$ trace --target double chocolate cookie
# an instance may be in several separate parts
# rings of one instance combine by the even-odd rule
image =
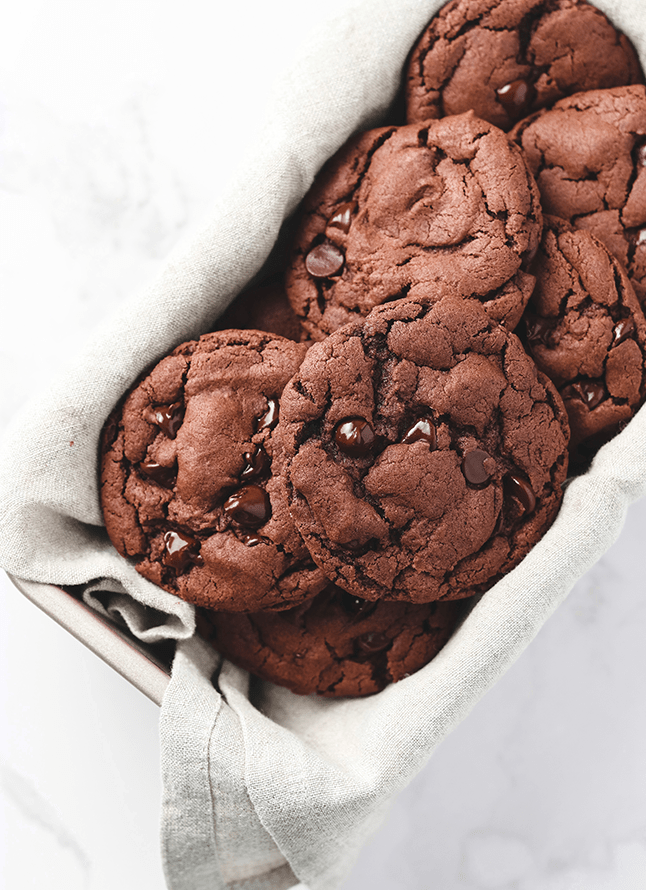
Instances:
[[[582,0],[454,0],[441,9],[423,33],[411,54],[406,75],[407,121],[416,122],[473,109],[478,116],[505,130],[530,113],[573,93],[643,82],[643,77],[637,55],[627,38],[615,29],[602,12]]]
[[[269,334],[236,330],[212,333],[182,345],[164,359],[132,390],[104,428],[101,463],[101,499],[107,531],[118,552],[134,559],[137,570],[156,584],[192,603],[213,608],[239,610],[286,607],[310,597],[327,583],[309,556],[294,528],[285,504],[284,485],[278,485],[274,473],[276,453],[274,435],[283,387],[299,367],[307,347]]]
[[[559,101],[552,109],[537,113],[517,125],[510,135],[522,148],[538,184],[544,211],[568,221],[576,227],[591,231],[626,268],[638,298],[642,304],[646,298],[646,87],[639,85],[582,93]]]
[[[536,264],[537,285],[524,316],[527,345],[538,366],[557,386],[567,410],[571,431],[570,447],[574,458],[581,443],[605,432],[611,433],[630,418],[642,400],[645,392],[644,357],[646,345],[646,322],[632,287],[621,265],[593,235],[585,231],[572,229],[567,223],[552,217],[546,217],[543,237]]]
[[[311,348],[300,369],[283,393],[279,429],[292,516],[315,561],[337,585],[363,598],[423,602],[464,597],[485,589],[520,561],[547,528],[557,513],[567,469],[568,420],[555,387],[538,371],[516,337],[492,320],[477,302],[448,297],[433,306],[411,299],[375,309],[365,321],[350,324]]]
[[[286,687],[299,694],[317,693],[328,697],[357,696],[372,694],[420,669],[432,659],[446,642],[463,610],[463,603],[414,604],[387,602],[366,602],[332,585],[312,599],[297,607],[279,612],[258,612],[249,614],[199,611],[197,618],[198,632],[235,663],[262,678]]]
[[[538,192],[521,154],[500,130],[469,113],[425,124],[372,130],[352,140],[325,166],[307,199],[285,285],[291,304],[312,338],[319,340],[345,324],[367,314],[374,306],[407,296],[434,303],[449,293],[479,300],[494,319],[515,327],[530,296],[535,279],[524,270],[538,246],[542,222]]]

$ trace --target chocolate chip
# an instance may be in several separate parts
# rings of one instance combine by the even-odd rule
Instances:
[[[536,505],[536,496],[529,482],[521,476],[516,474],[508,474],[504,480],[504,491],[506,496],[517,501],[522,508],[524,513],[528,515],[534,512]]]
[[[245,452],[243,456],[245,462],[240,475],[240,480],[249,481],[255,479],[259,479],[268,474],[270,465],[270,460],[265,450],[259,444],[253,452]]]
[[[352,219],[352,215],[355,209],[355,203],[342,203],[330,217],[327,223],[327,227],[336,228],[347,234],[350,228]]]
[[[164,542],[165,550],[162,556],[163,564],[179,573],[184,571],[191,565],[203,565],[203,559],[199,552],[200,541],[185,531],[179,532],[171,530],[164,533]]]
[[[391,643],[391,639],[384,634],[376,632],[371,632],[363,635],[356,639],[355,646],[358,654],[369,657],[373,656],[385,650]]]
[[[635,324],[632,316],[628,316],[628,317],[619,321],[615,326],[613,332],[613,340],[612,345],[614,346],[619,344],[628,338],[635,330]]]
[[[256,432],[267,428],[271,429],[277,424],[279,413],[279,403],[277,399],[273,398],[268,398],[267,401],[268,406],[266,412],[258,419],[256,427]]]
[[[308,272],[313,278],[325,278],[333,275],[339,272],[344,264],[344,256],[340,249],[329,241],[325,241],[310,250],[305,259],[305,265]]]
[[[556,344],[555,328],[556,320],[544,318],[539,316],[534,316],[527,314],[524,319],[528,344],[540,343],[549,348],[553,348]]]
[[[417,441],[424,441],[428,443],[431,450],[435,450],[437,442],[435,425],[431,419],[423,416],[408,428],[401,440],[403,444],[411,444]]]
[[[182,402],[177,402],[167,406],[158,406],[147,410],[144,415],[145,420],[158,426],[169,438],[174,439],[176,436],[183,419],[184,410]]]
[[[263,537],[255,534],[251,534],[249,535],[242,535],[241,539],[244,545],[248,547],[252,547],[264,541]]]
[[[535,97],[535,90],[531,83],[523,79],[518,79],[507,84],[496,90],[496,95],[498,100],[512,120],[518,120],[524,116],[531,106]]]
[[[593,410],[608,396],[605,387],[601,381],[589,380],[582,380],[569,385],[565,387],[561,390],[561,395],[563,399],[577,399],[583,402],[589,410]]]
[[[491,476],[484,466],[484,462],[491,457],[487,452],[479,449],[475,449],[464,455],[462,462],[462,471],[468,483],[475,487],[483,487],[489,484]]]
[[[263,489],[256,485],[251,484],[243,487],[231,495],[224,504],[224,512],[233,520],[240,525],[252,528],[257,528],[265,524],[271,516],[271,505],[269,497]]]
[[[370,423],[361,417],[349,417],[340,421],[335,427],[334,436],[335,441],[340,450],[352,457],[362,457],[367,456],[376,438]]]
[[[146,458],[139,465],[140,470],[148,477],[163,487],[171,488],[175,479],[176,471],[175,466],[171,467],[162,466],[151,458]]]

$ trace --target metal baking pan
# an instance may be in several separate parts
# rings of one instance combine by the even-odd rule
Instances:
[[[138,640],[125,629],[111,622],[84,604],[80,598],[71,590],[47,584],[24,580],[7,573],[10,580],[27,598],[156,704],[161,706],[163,696],[169,682],[174,646],[172,641],[147,645]]]

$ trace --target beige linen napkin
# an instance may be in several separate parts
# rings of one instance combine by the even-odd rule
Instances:
[[[378,824],[391,797],[411,780],[435,748],[522,651],[577,580],[613,542],[621,528],[628,504],[646,492],[646,413],[643,408],[622,434],[602,449],[589,472],[569,485],[557,522],[522,563],[482,598],[444,650],[423,670],[368,699],[336,701],[297,696],[270,684],[252,681],[194,637],[194,609],[143,579],[114,551],[102,527],[97,490],[97,452],[100,430],[110,410],[141,371],[179,343],[210,329],[221,311],[266,262],[284,221],[293,211],[322,164],[355,130],[378,124],[395,95],[406,56],[420,30],[442,3],[437,0],[356,0],[302,52],[299,62],[279,84],[266,127],[258,133],[256,152],[213,212],[211,223],[196,237],[173,252],[161,276],[124,308],[84,351],[71,371],[16,417],[0,448],[0,565],[18,577],[56,584],[86,585],[89,603],[98,589],[142,640],[178,639],[178,652],[160,717],[163,775],[162,852],[170,890],[281,890],[303,880],[313,890],[335,887],[350,868],[364,839]],[[598,4],[631,39],[646,62],[646,8],[641,0],[598,0]]]

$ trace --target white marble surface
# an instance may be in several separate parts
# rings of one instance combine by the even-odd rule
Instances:
[[[275,76],[318,21],[351,1],[335,0],[322,9],[311,0],[209,5],[193,0],[181,4],[118,0],[102,6],[77,0],[25,0],[5,13],[0,39],[0,284],[4,323],[0,349],[0,425],[4,425],[46,376],[63,370],[79,342],[158,269],[171,246],[203,220],[214,195],[243,155]],[[633,506],[620,539],[578,586],[519,661],[438,750],[426,768],[394,804],[388,821],[364,852],[341,890],[642,890],[646,885],[646,694],[646,582],[642,568],[646,502]],[[8,889],[57,888],[163,890],[157,835],[160,790],[156,707],[25,600],[3,577],[0,583],[0,886]]]

